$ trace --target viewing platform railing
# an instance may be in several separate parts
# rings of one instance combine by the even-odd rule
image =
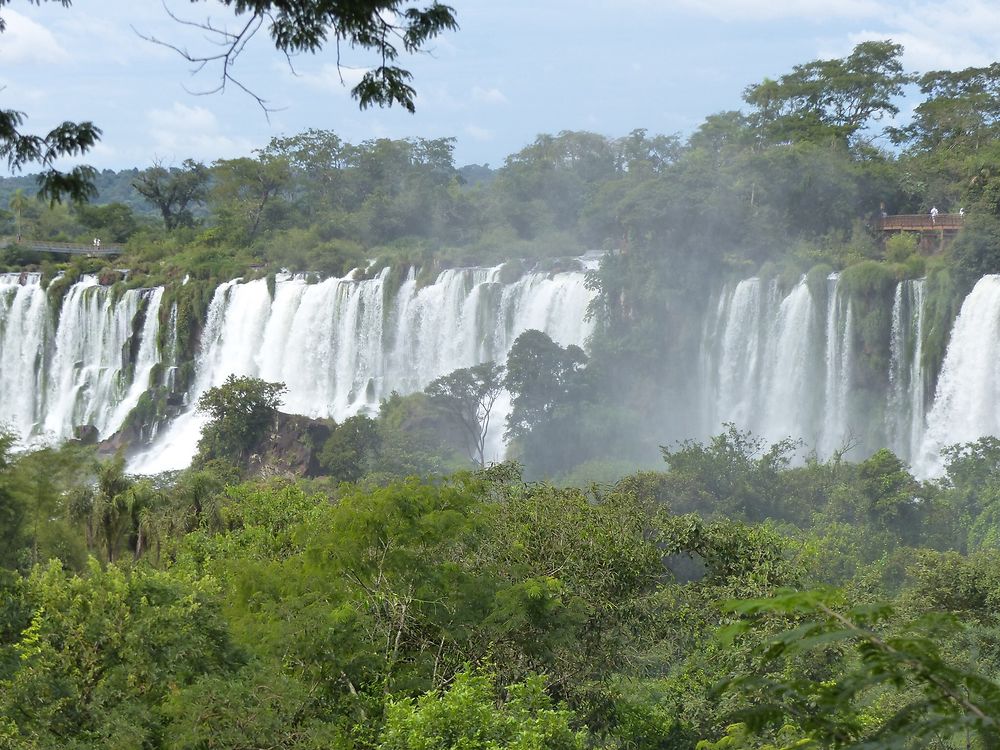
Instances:
[[[940,213],[934,219],[928,214],[904,215],[889,215],[877,219],[875,225],[878,230],[885,231],[919,231],[923,232],[943,230],[947,232],[956,232],[964,225],[965,216],[957,213],[951,214]]]

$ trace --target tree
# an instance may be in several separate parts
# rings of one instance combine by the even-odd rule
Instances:
[[[368,70],[351,92],[362,108],[398,104],[413,113],[416,92],[410,84],[412,73],[396,65],[401,49],[407,53],[422,51],[431,40],[443,32],[458,29],[454,9],[434,1],[422,8],[411,0],[298,0],[291,2],[272,0],[221,0],[244,22],[236,33],[210,24],[194,24],[176,19],[186,25],[199,26],[209,34],[209,42],[221,45],[204,55],[192,54],[166,43],[198,65],[217,63],[221,69],[220,91],[230,82],[254,96],[263,107],[264,102],[233,76],[233,66],[246,45],[266,22],[274,47],[288,57],[298,52],[318,52],[332,39],[339,55],[341,44],[373,53],[379,62]],[[40,165],[39,195],[55,202],[66,196],[79,203],[97,195],[93,182],[96,172],[92,167],[81,165],[62,173],[53,166],[57,159],[85,154],[100,140],[101,130],[89,121],[78,123],[64,122],[43,136],[21,132],[26,114],[15,110],[0,110],[0,158],[6,158],[11,172],[19,172],[28,164]],[[72,0],[58,0],[66,8]],[[6,28],[0,17],[0,34]],[[10,0],[0,0],[1,9]],[[28,0],[38,5],[46,0]],[[147,36],[151,42],[165,43]]]
[[[15,216],[17,241],[20,241],[22,236],[22,214],[24,210],[28,205],[28,199],[25,195],[23,189],[18,188],[11,197],[8,202],[8,206]]]
[[[97,172],[90,166],[76,166],[67,173],[58,171],[53,165],[58,159],[81,155],[90,149],[100,138],[101,130],[89,121],[79,123],[63,122],[44,135],[38,135],[22,132],[21,127],[27,118],[24,112],[8,109],[0,109],[0,157],[7,160],[8,169],[14,173],[20,172],[26,165],[37,164],[42,168],[37,178],[39,187],[38,196],[58,203],[65,195],[75,202],[83,202],[95,196],[97,192],[92,182]],[[5,30],[5,21],[0,16],[0,34]],[[65,7],[70,6],[70,0],[58,0]],[[0,0],[0,9],[10,1]],[[35,4],[39,4],[45,0],[29,0]]]
[[[705,444],[689,439],[672,449],[661,445],[661,452],[677,485],[671,502],[676,511],[686,512],[708,507],[724,516],[757,520],[784,515],[788,510],[780,508],[777,502],[782,496],[782,471],[787,469],[797,446],[793,440],[785,439],[771,445],[732,424],[727,424],[725,431],[713,437]]]
[[[213,165],[214,184],[211,195],[220,224],[236,241],[246,244],[253,242],[262,226],[262,219],[267,226],[266,217],[276,206],[280,215],[281,209],[278,203],[291,180],[289,164],[284,158],[270,157],[260,154],[259,159],[243,158],[216,161]]]
[[[179,226],[192,226],[193,218],[189,206],[204,201],[207,194],[210,173],[204,165],[191,159],[186,159],[181,168],[165,168],[158,162],[151,167],[141,172],[132,184],[136,191],[160,210],[166,228],[169,232]]]
[[[12,453],[17,441],[14,434],[5,430],[0,430],[0,568],[15,568],[17,561],[17,555],[25,542],[25,527],[28,514],[28,510],[23,499],[18,496],[11,482],[11,473]]]
[[[209,23],[193,24],[207,32],[213,48],[202,55],[153,38],[146,38],[171,48],[196,65],[217,64],[220,69],[220,82],[214,91],[222,91],[230,83],[253,96],[266,109],[265,102],[233,75],[233,68],[244,48],[265,24],[276,49],[289,57],[302,52],[316,53],[332,39],[339,55],[342,45],[372,53],[379,62],[367,71],[351,92],[362,108],[398,104],[412,113],[415,109],[415,91],[409,83],[413,75],[395,64],[400,54],[399,44],[407,54],[422,50],[429,41],[443,32],[458,29],[453,9],[434,0],[424,8],[411,0],[263,0],[221,0],[224,5],[233,9],[243,22],[238,31],[232,32]]]
[[[123,546],[137,530],[139,513],[143,504],[148,498],[145,492],[133,494],[133,479],[125,474],[124,456],[120,454],[98,467],[96,485],[78,490],[70,508],[71,515],[85,524],[88,543],[91,547],[100,546],[105,562],[112,563],[117,560]],[[141,551],[141,540],[136,550],[136,557]]]
[[[906,143],[912,152],[929,154],[939,148],[955,151],[976,151],[985,146],[995,137],[1000,120],[1000,63],[993,63],[986,67],[965,69],[961,71],[932,71],[921,76],[918,82],[921,92],[928,97],[915,108],[913,119],[907,127],[892,131],[894,141]]]
[[[235,649],[213,585],[189,575],[156,571],[141,565],[128,573],[114,564],[103,569],[93,560],[85,576],[67,573],[57,559],[37,567],[17,586],[23,593],[24,625],[12,633],[11,652],[18,654],[15,669],[0,678],[0,744],[8,748],[59,748],[68,744],[80,748],[117,747],[165,747],[164,737],[169,736],[161,706],[171,696],[206,674],[226,673],[238,666],[242,655]]]
[[[726,606],[742,618],[719,633],[727,646],[735,636],[756,627],[764,628],[768,619],[788,618],[794,626],[767,637],[758,650],[758,662],[724,685],[724,690],[741,692],[751,705],[738,714],[752,730],[795,724],[817,744],[803,746],[838,748],[875,748],[952,747],[947,738],[955,737],[963,748],[971,748],[974,735],[985,749],[1000,744],[1000,685],[984,675],[954,664],[940,644],[962,628],[953,616],[924,617],[894,633],[886,632],[887,621],[896,613],[885,604],[869,604],[845,610],[838,591],[785,592],[770,599],[729,602]],[[781,671],[804,657],[829,675],[803,674],[801,668]],[[886,700],[886,692],[900,696],[895,704]],[[871,711],[880,698],[887,710]]]
[[[555,705],[546,693],[544,679],[537,676],[507,687],[505,697],[501,696],[489,676],[466,671],[458,673],[446,691],[426,693],[415,701],[407,698],[390,701],[386,709],[386,723],[378,750],[493,750],[500,747],[515,750],[581,750],[588,746],[586,733],[573,731],[574,716],[571,711]]]
[[[490,416],[497,398],[503,389],[503,366],[490,361],[468,368],[460,368],[433,381],[425,390],[432,404],[447,414],[462,429],[470,459],[476,461],[480,468],[485,467],[485,446],[490,424]]]
[[[230,375],[222,385],[208,389],[199,399],[197,409],[208,416],[211,421],[204,427],[199,444],[199,459],[203,461],[212,458],[224,458],[240,464],[245,458],[247,453],[263,435],[265,430],[272,424],[286,386],[282,383],[265,381],[255,377]]]
[[[843,59],[819,60],[795,66],[792,72],[776,80],[769,79],[747,88],[743,99],[755,109],[751,117],[765,143],[805,140],[819,141],[831,136],[836,140],[849,141],[870,121],[897,114],[899,110],[892,100],[902,94],[903,86],[912,81],[914,77],[903,72],[900,60],[903,50],[902,46],[888,41],[868,41],[857,45],[849,56]]]
[[[76,207],[75,212],[81,224],[94,232],[96,236],[109,239],[114,242],[125,242],[137,229],[139,225],[134,213],[130,207],[120,202],[116,202],[103,205],[94,205],[82,204]]]
[[[504,385],[513,395],[512,410],[507,423],[506,436],[515,438],[524,437],[536,426],[542,423],[577,384],[579,374],[584,368],[587,358],[583,351],[577,346],[561,347],[546,334],[537,330],[528,330],[521,334],[514,343],[508,355]]]
[[[892,528],[904,530],[912,524],[912,516],[919,508],[913,500],[919,486],[908,472],[904,463],[888,449],[882,448],[858,465],[858,476],[861,492],[868,505],[867,510],[872,519],[883,523]]]
[[[351,482],[356,481],[365,474],[375,453],[379,450],[382,441],[378,431],[378,425],[376,421],[364,415],[355,415],[346,420],[338,426],[324,444],[319,455],[319,460],[324,469],[339,480]]]

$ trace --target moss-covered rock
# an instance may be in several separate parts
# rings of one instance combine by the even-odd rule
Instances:
[[[899,272],[897,267],[873,261],[864,261],[848,267],[841,273],[838,291],[850,301],[855,352],[853,380],[857,387],[870,392],[884,392],[889,368],[892,309],[895,287],[899,280]]]

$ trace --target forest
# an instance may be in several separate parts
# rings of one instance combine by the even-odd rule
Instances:
[[[707,439],[664,440],[664,425],[679,421],[692,397],[665,363],[696,359],[711,288],[755,274],[785,289],[838,274],[858,319],[855,382],[864,382],[886,356],[889,323],[880,304],[899,281],[925,279],[921,357],[932,372],[941,366],[959,304],[983,275],[1000,272],[1000,64],[958,71],[906,72],[899,44],[860,43],[847,58],[810,61],[744,90],[744,110],[711,114],[690,136],[569,132],[541,136],[499,166],[454,164],[452,138],[345,142],[330,130],[280,137],[248,157],[96,174],[94,202],[63,204],[35,200],[30,177],[0,180],[0,236],[123,246],[121,257],[64,260],[14,240],[0,254],[5,271],[39,273],[49,299],[58,300],[85,274],[119,295],[158,284],[176,312],[178,363],[171,388],[152,387],[129,416],[116,446],[81,439],[25,450],[12,431],[0,435],[0,748],[77,748],[611,749],[1000,748],[999,576],[1000,440],[991,436],[945,448],[940,476],[920,478],[886,446],[862,454],[849,440],[827,457],[805,449],[796,434],[772,443],[732,423]],[[119,446],[171,412],[175,392],[192,392],[194,362],[214,288],[233,279],[274,281],[282,269],[319,279],[386,269],[394,290],[411,267],[418,286],[448,268],[490,265],[517,279],[527,265],[558,272],[588,250],[603,254],[587,276],[593,332],[583,349],[530,329],[518,336],[504,362],[486,362],[444,374],[416,393],[388,395],[377,411],[337,421],[284,414],[285,383],[233,376],[197,397],[205,424],[191,468],[152,476],[131,475]],[[911,235],[879,236],[879,214],[925,214],[933,207],[967,217],[955,240],[928,250]],[[508,461],[486,460],[489,430],[509,440]],[[899,103],[907,90],[921,95],[909,124],[899,125]],[[501,390],[511,397],[506,419],[489,418]]]

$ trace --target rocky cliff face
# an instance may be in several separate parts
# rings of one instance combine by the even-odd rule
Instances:
[[[330,419],[313,419],[304,416],[278,412],[273,426],[251,452],[245,467],[250,476],[259,477],[281,476],[290,477],[315,477],[322,473],[318,458],[319,452],[336,427],[336,422]]]

